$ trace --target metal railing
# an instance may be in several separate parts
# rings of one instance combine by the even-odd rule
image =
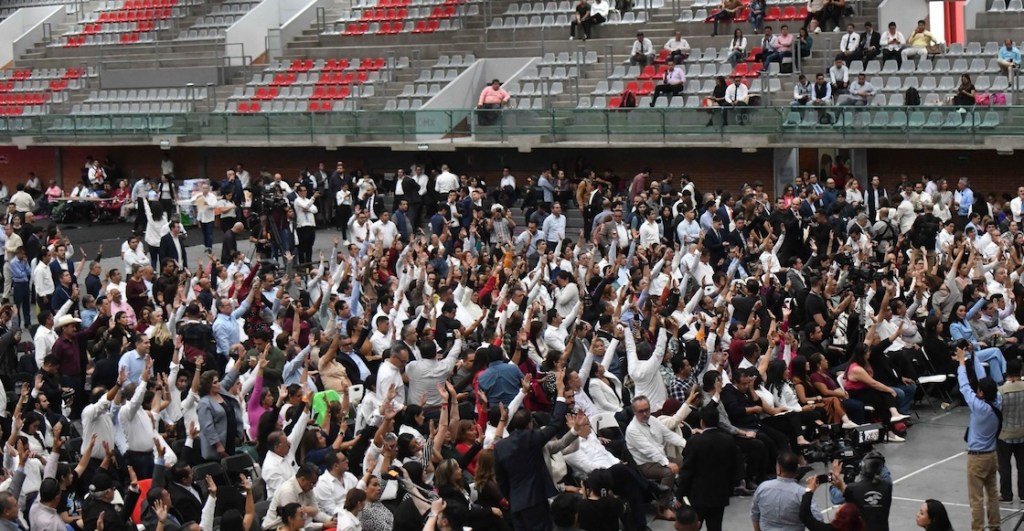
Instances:
[[[244,142],[255,138],[284,140],[325,135],[340,135],[367,142],[389,141],[407,143],[454,136],[468,124],[476,140],[500,142],[524,136],[543,137],[545,142],[652,143],[718,142],[740,148],[735,139],[763,136],[766,143],[776,145],[839,139],[866,144],[948,145],[951,140],[959,145],[982,145],[989,136],[1019,137],[1024,145],[1024,106],[973,107],[825,107],[669,108],[587,109],[558,108],[488,111],[498,115],[491,126],[477,123],[478,111],[469,109],[392,111],[369,110],[322,112],[240,114],[199,112],[183,114],[68,116],[54,115],[0,118],[0,137],[33,137],[40,142],[57,142],[75,138],[126,138],[175,136]]]

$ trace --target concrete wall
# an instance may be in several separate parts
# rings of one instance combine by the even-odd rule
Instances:
[[[100,88],[107,89],[156,88],[183,87],[190,83],[200,86],[211,84],[218,85],[218,67],[184,67],[180,68],[164,67],[163,68],[143,69],[103,70],[100,77]]]
[[[44,24],[48,23],[54,26],[65,21],[67,16],[64,6],[42,6],[19,9],[0,23],[0,67],[4,66],[21,56],[26,51],[37,43],[43,40],[43,30]]]
[[[313,0],[296,2],[287,0],[264,0],[226,30],[225,52],[227,56],[239,56],[244,50],[244,55],[254,59],[267,52],[267,41],[268,31],[272,29],[278,30],[301,12],[305,12],[310,5],[322,0]],[[238,66],[233,59],[228,59],[229,66]],[[312,10],[311,22],[315,17],[315,6]],[[289,32],[295,32],[294,28],[289,28]]]
[[[330,0],[312,0],[307,3],[297,12],[281,24],[280,31],[275,35],[271,35],[271,50],[267,50],[270,55],[269,59],[277,59],[280,53],[288,42],[301,35],[302,32],[310,28],[316,20],[318,8],[327,8],[334,3]]]

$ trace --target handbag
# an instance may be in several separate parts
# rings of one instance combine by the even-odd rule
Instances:
[[[1002,92],[992,94],[991,99],[991,105],[1007,105],[1007,101],[1006,94]]]
[[[975,99],[976,105],[983,106],[987,106],[991,105],[991,96],[987,93],[978,93]]]

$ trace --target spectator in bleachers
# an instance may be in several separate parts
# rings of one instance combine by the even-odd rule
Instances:
[[[845,4],[846,0],[826,0],[822,13],[819,19],[819,24],[824,25],[824,21],[831,20],[834,32],[838,32],[841,25],[841,20],[846,8]]]
[[[798,33],[797,37],[799,49],[799,54],[800,58],[805,58],[810,56],[813,45],[813,38],[805,28],[801,28]]]
[[[1018,48],[1014,47],[1012,39],[1006,39],[1004,43],[1004,47],[1000,48],[998,53],[997,62],[1001,70],[1007,73],[1008,77],[1012,77],[1015,71],[1020,68],[1021,60],[1021,54]]]
[[[888,31],[882,37],[881,43],[882,47],[881,54],[883,62],[892,59],[896,60],[898,68],[901,68],[903,59],[901,51],[903,50],[906,41],[902,33],[898,31],[895,21],[888,24]]]
[[[866,69],[867,63],[879,56],[881,48],[881,34],[875,31],[871,22],[864,23],[864,31],[860,37],[860,46],[861,44],[860,56]]]
[[[760,46],[762,50],[754,56],[754,61],[763,62],[766,57],[775,51],[774,43],[775,39],[772,26],[765,26]],[[744,57],[740,57],[741,61]]]
[[[774,38],[774,50],[770,53],[766,53],[764,60],[765,70],[771,62],[779,62],[781,64],[784,58],[792,57],[792,49],[794,41],[794,35],[789,32],[788,25],[782,25],[780,34]]]
[[[738,63],[746,57],[747,42],[745,37],[744,37],[741,29],[737,28],[734,31],[734,35],[729,48],[729,55],[721,59],[722,64],[723,63],[728,61],[734,70]]]
[[[821,33],[820,25],[822,20],[821,15],[822,15],[826,0],[807,0],[807,14],[804,20],[803,29],[816,33]]]
[[[842,59],[837,57],[835,60],[834,65],[828,71],[833,94],[837,94],[842,91],[845,92],[849,83],[849,70]]]
[[[680,31],[676,31],[674,37],[668,40],[663,48],[669,52],[669,60],[673,61],[677,66],[688,58],[690,54],[690,46],[686,39],[683,38]]]
[[[493,79],[490,85],[484,88],[479,97],[478,104],[478,108],[486,111],[478,113],[479,125],[492,125],[498,121],[499,114],[493,111],[506,105],[510,99],[509,93],[501,87],[501,82],[497,79]]]
[[[956,106],[974,106],[976,103],[976,89],[969,74],[961,74],[961,82],[956,93],[952,98],[952,104]]]
[[[906,46],[901,52],[903,60],[909,60],[913,58],[918,58],[927,59],[930,46],[939,44],[939,42],[932,33],[927,30],[924,20],[919,20],[914,31],[907,40]]]
[[[587,23],[591,17],[591,8],[586,0],[579,0],[574,9],[573,19],[570,24],[570,40],[575,39],[577,27],[582,27],[584,31],[584,35],[583,39],[585,40],[590,37],[587,34]]]
[[[711,14],[704,22],[713,22],[713,31],[711,35],[713,37],[717,36],[719,23],[722,21],[727,21],[731,20],[741,13],[745,7],[741,0],[722,0],[718,10]]]
[[[726,80],[724,76],[718,76],[715,81],[715,86],[711,95],[704,100],[704,106],[712,109],[709,112],[709,119],[706,125],[708,127],[712,126],[715,114],[714,108],[725,106],[725,95],[727,88]],[[682,234],[684,224],[689,225],[687,221],[683,220],[679,225],[679,234]],[[680,235],[680,242],[687,244],[692,243]],[[697,238],[693,237],[691,240]]]
[[[653,64],[655,56],[650,39],[645,38],[643,32],[638,32],[635,40],[632,44],[630,55],[630,65],[638,65],[642,67]]]
[[[663,76],[663,82],[655,87],[649,107],[654,107],[659,96],[666,93],[670,103],[673,96],[681,94],[684,90],[686,78],[682,66],[677,64],[671,59],[666,62],[667,68]]]
[[[754,30],[755,34],[760,32],[763,26],[766,4],[765,0],[752,0],[749,4],[750,12],[748,16],[750,22]]]
[[[832,85],[826,82],[824,74],[818,73],[816,76],[815,82],[811,90],[810,106],[829,106],[833,103],[832,96]],[[826,114],[822,109],[818,113],[820,122]]]
[[[749,105],[749,95],[747,86],[742,82],[742,76],[734,76],[732,84],[726,89],[725,96],[725,108],[735,108],[740,109],[737,121],[741,125],[745,125],[747,121],[747,117],[746,112],[743,108]],[[723,114],[723,125],[727,125],[728,115],[728,109]]]
[[[860,58],[860,34],[855,32],[855,25],[851,23],[847,25],[847,30],[840,40],[839,48],[839,52],[836,57],[842,59],[848,64],[854,60]]]
[[[790,103],[790,107],[802,107],[807,105],[811,102],[812,88],[812,84],[809,82],[804,74],[800,74],[798,78],[798,82],[794,84],[793,95],[793,99]]]
[[[868,80],[867,82],[865,73],[860,73],[855,81],[850,84],[849,92],[843,95],[838,98],[837,105],[842,106],[866,106],[878,90]]]

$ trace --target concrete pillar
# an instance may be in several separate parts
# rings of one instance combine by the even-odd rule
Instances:
[[[773,153],[774,185],[775,195],[780,195],[785,185],[793,183],[799,171],[798,148],[774,148]]]

